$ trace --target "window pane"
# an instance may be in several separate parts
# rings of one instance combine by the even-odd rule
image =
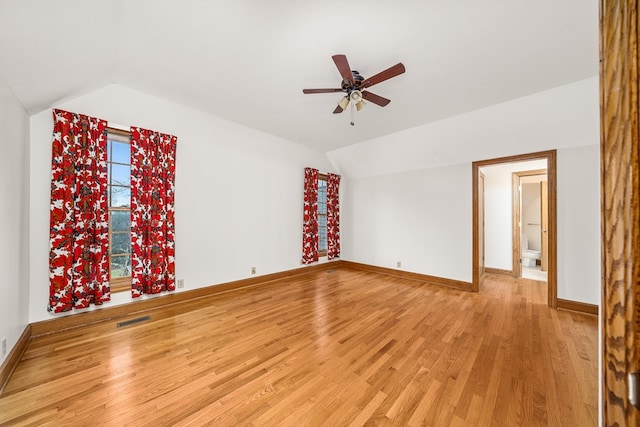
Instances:
[[[131,188],[127,187],[114,186],[110,188],[111,192],[110,196],[111,200],[111,207],[130,207],[131,200],[131,194],[130,189]]]
[[[327,250],[327,219],[326,215],[318,215],[318,249],[321,251]]]
[[[112,239],[111,243],[112,245],[111,250],[112,254],[127,254],[131,252],[130,238],[130,233],[112,233]]]
[[[130,211],[111,211],[111,221],[112,231],[116,232],[119,231],[126,231],[126,232],[130,231]]]
[[[130,256],[127,255],[123,256],[111,256],[111,278],[126,277],[130,277]]]
[[[319,251],[327,251],[327,208],[326,204],[327,198],[327,181],[324,179],[318,179],[318,197],[317,201],[318,207],[318,247]]]
[[[111,185],[117,185],[130,186],[130,166],[114,164],[112,164],[111,179]]]
[[[327,190],[326,185],[326,181],[320,180],[319,179],[318,186],[318,213],[321,214],[326,214],[326,192]]]
[[[322,200],[319,196],[318,203],[318,213],[321,214],[325,214],[327,213],[326,206],[326,199]]]
[[[128,144],[116,141],[109,141],[112,145],[112,155],[110,161],[118,163],[130,164],[130,145]]]

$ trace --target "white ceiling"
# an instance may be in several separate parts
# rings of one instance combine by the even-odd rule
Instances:
[[[177,102],[298,143],[328,151],[598,75],[598,2],[579,0],[456,0],[341,1],[279,0],[0,0],[0,74],[29,113],[36,113],[65,100],[114,83]],[[371,91],[393,101],[385,108],[369,103],[356,116],[356,126],[349,126],[349,113],[332,115],[340,93],[303,95],[302,88],[338,87],[341,78],[330,56],[339,53],[347,54],[351,67],[367,77],[401,61],[406,67],[406,73],[373,87]]]

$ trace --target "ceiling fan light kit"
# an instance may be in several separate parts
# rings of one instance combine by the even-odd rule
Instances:
[[[360,111],[364,105],[364,99],[382,107],[389,104],[390,100],[375,94],[365,89],[394,77],[405,72],[405,68],[403,64],[399,63],[367,79],[361,76],[358,71],[352,70],[345,55],[339,54],[332,56],[332,58],[343,79],[340,88],[320,89],[303,89],[303,94],[311,94],[341,92],[347,94],[339,100],[338,104],[333,113],[338,114],[343,112],[351,101],[351,125],[354,125],[354,110]]]
[[[343,96],[345,97],[342,97],[338,103],[338,104],[342,109],[342,110],[346,109],[349,103],[349,97],[347,96]]]

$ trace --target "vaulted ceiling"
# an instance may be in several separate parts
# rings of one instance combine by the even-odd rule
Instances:
[[[0,74],[29,113],[36,113],[55,104],[110,84],[115,83],[201,110],[262,131],[324,151],[335,149],[598,75],[598,3],[593,1],[567,0],[510,1],[506,0],[401,0],[397,1],[217,0],[0,0]],[[338,53],[347,54],[351,67],[367,77],[401,61],[407,72],[370,89],[375,93],[393,101],[385,108],[369,103],[357,114],[355,126],[349,126],[349,113],[331,114],[341,94],[302,95],[302,88],[339,87],[341,78],[330,56]]]

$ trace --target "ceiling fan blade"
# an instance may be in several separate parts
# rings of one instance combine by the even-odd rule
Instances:
[[[303,93],[306,94],[328,93],[340,92],[344,91],[340,88],[333,88],[329,89],[303,89]]]
[[[349,86],[353,86],[354,83],[352,71],[347,60],[346,56],[341,54],[333,55],[332,58],[338,69],[342,77],[344,82]]]
[[[333,112],[333,114],[338,114],[343,112],[344,111],[343,109],[339,104]]]
[[[383,107],[389,104],[391,101],[388,99],[367,91],[362,91],[362,95],[364,99],[380,106]]]
[[[360,85],[361,89],[372,86],[379,83],[394,77],[405,72],[405,67],[401,62],[373,76],[362,81]]]

